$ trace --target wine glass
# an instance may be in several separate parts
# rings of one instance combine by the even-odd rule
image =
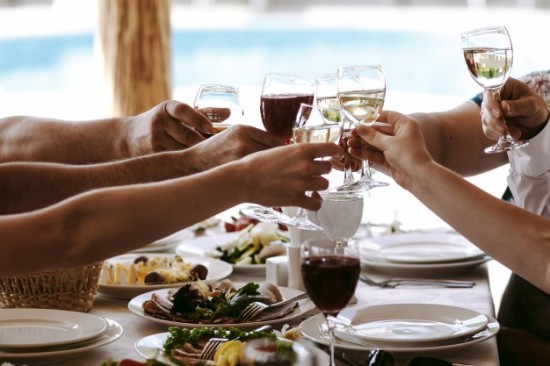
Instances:
[[[197,109],[203,109],[208,117],[213,123],[214,133],[218,133],[226,129],[232,125],[242,123],[244,114],[244,110],[240,102],[239,93],[238,88],[229,85],[211,84],[202,84],[199,88],[196,94],[193,105]]]
[[[360,272],[360,261],[358,251],[355,243],[345,243],[326,240],[308,240],[302,246],[302,259],[301,270],[304,287],[310,298],[316,306],[323,314],[327,323],[330,353],[330,366],[334,366],[334,319],[347,304],[354,295]]]
[[[315,83],[315,99],[317,107],[321,110],[324,117],[327,122],[338,122],[343,124],[339,143],[342,147],[346,156],[346,159],[344,163],[344,179],[342,185],[335,188],[337,190],[344,190],[354,182],[353,172],[351,165],[351,158],[349,155],[347,147],[347,140],[351,131],[351,124],[346,120],[341,112],[340,104],[337,95],[337,76],[335,72],[316,76]]]
[[[282,139],[285,144],[290,144],[292,137],[292,131],[297,113],[301,103],[305,103],[312,104],[314,97],[314,88],[312,83],[298,76],[288,74],[276,73],[269,73],[264,77],[261,94],[260,109],[262,121],[266,131]]]
[[[510,74],[513,61],[513,52],[511,40],[508,32],[505,26],[492,26],[468,31],[461,34],[464,58],[469,72],[474,81],[482,87],[490,92],[493,98],[497,101],[501,101],[500,91],[508,78]],[[507,151],[528,145],[528,141],[520,140],[514,140],[506,129],[506,133],[500,136],[498,142],[494,145],[490,146],[485,149],[485,153],[497,153]]]
[[[370,124],[376,121],[382,109],[384,104],[386,88],[385,77],[381,66],[377,65],[360,65],[356,66],[338,67],[337,76],[338,97],[341,107],[341,109],[346,118],[356,125],[361,124]],[[362,163],[361,178],[357,181],[350,185],[355,191],[359,191],[388,185],[388,183],[379,181],[372,178],[368,160],[364,159]]]
[[[356,233],[361,223],[363,215],[363,195],[351,192],[330,192],[321,194],[323,200],[321,208],[316,213],[318,223],[323,229],[327,237],[338,243],[347,244],[348,240]]]

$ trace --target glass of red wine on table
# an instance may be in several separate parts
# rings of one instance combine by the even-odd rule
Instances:
[[[308,240],[302,246],[301,272],[304,286],[310,298],[325,317],[328,332],[330,355],[330,366],[335,365],[334,360],[334,319],[354,296],[361,269],[358,248],[354,242],[323,240]]]

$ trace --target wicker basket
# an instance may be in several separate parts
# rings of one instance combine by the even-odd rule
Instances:
[[[102,262],[67,270],[59,270],[43,272],[17,277],[0,278],[0,308],[37,308],[58,309],[87,312],[91,309],[97,291]]]

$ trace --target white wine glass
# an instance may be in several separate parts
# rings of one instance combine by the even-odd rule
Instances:
[[[313,104],[314,96],[314,88],[313,83],[299,76],[289,74],[277,73],[269,73],[264,78],[262,86],[260,105],[261,118],[266,131],[282,139],[285,144],[290,144],[292,137],[292,131],[297,113],[301,103]]]
[[[381,65],[357,65],[337,68],[337,79],[338,97],[342,111],[346,118],[356,125],[363,124],[371,124],[375,122],[381,113],[385,100],[386,86],[385,77]],[[379,181],[372,178],[372,174],[367,159],[363,159],[361,173],[361,178],[349,186],[356,191],[366,190],[377,187],[387,186],[388,183]]]
[[[312,301],[323,314],[327,323],[330,354],[330,366],[334,366],[334,319],[353,297],[355,292],[361,269],[358,249],[355,243],[345,244],[328,240],[307,240],[302,246],[301,270],[303,283],[306,291]]]
[[[496,101],[500,102],[501,99],[500,92],[510,74],[513,61],[513,50],[510,36],[505,26],[492,26],[468,31],[461,34],[463,54],[469,73],[476,83],[488,91]],[[528,141],[513,139],[506,129],[506,133],[500,136],[497,143],[483,150],[487,153],[498,153],[507,151],[528,145]]]
[[[326,236],[330,239],[338,243],[346,244],[349,240],[358,230],[362,221],[364,202],[363,195],[358,193],[350,192],[329,192],[320,194],[323,200],[321,208],[316,213],[317,217],[317,221],[324,231]]]
[[[235,124],[239,124],[243,122],[244,110],[240,102],[239,93],[238,88],[230,85],[212,84],[202,84],[199,88],[196,94],[193,105],[197,109],[201,109],[213,123],[214,133],[218,133],[226,129]]]
[[[347,141],[351,133],[351,124],[345,118],[341,110],[340,104],[337,95],[337,77],[336,73],[330,73],[317,76],[315,80],[315,102],[317,106],[322,113],[327,123],[334,122],[342,124],[342,133],[340,137],[339,144],[343,148],[345,156],[344,169],[344,179],[342,185],[334,188],[336,190],[344,190],[354,182],[354,178],[351,163],[351,158],[348,152],[347,145]]]

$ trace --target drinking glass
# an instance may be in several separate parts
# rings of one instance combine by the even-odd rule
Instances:
[[[372,124],[379,116],[384,104],[386,88],[385,77],[381,66],[377,65],[360,65],[356,66],[338,67],[337,76],[338,97],[341,107],[341,109],[346,118],[356,125],[361,124]],[[357,181],[350,185],[355,191],[359,191],[388,185],[388,183],[379,181],[372,178],[368,160],[364,159],[362,163],[361,178]]]
[[[511,40],[508,32],[505,26],[493,26],[473,30],[462,33],[461,37],[464,58],[469,72],[474,81],[483,88],[489,91],[494,99],[500,102],[500,92],[510,74],[513,61],[513,50]],[[520,140],[514,140],[506,129],[506,133],[500,136],[498,142],[494,145],[490,146],[485,149],[485,153],[498,153],[507,151],[528,145],[528,141]]]
[[[347,140],[351,132],[350,123],[344,118],[345,116],[341,113],[341,109],[337,94],[337,76],[335,72],[316,76],[315,83],[315,99],[317,107],[322,111],[323,116],[327,122],[337,122],[343,124],[339,143],[344,150],[346,158],[344,165],[344,179],[342,184],[334,189],[337,190],[344,190],[350,186],[354,181],[353,173],[351,165],[351,158],[349,155],[347,148]]]
[[[195,109],[204,109],[207,116],[214,124],[214,133],[218,133],[226,129],[232,125],[242,123],[244,114],[244,110],[240,102],[239,93],[238,88],[229,85],[211,84],[202,84],[199,88],[195,97],[193,105]],[[227,109],[223,111],[219,110],[220,108]],[[228,110],[229,115],[225,114]]]
[[[292,132],[296,117],[301,103],[305,103],[312,104],[314,97],[314,88],[312,83],[298,76],[288,74],[276,73],[269,73],[264,77],[261,94],[260,109],[262,121],[266,131],[282,139],[285,144],[290,144],[292,137]]]
[[[334,319],[347,304],[354,295],[360,272],[360,260],[356,245],[351,243],[345,244],[328,240],[308,240],[302,246],[302,262],[301,267],[303,284],[310,298],[316,306],[324,315],[328,330],[330,354],[330,366],[334,366]]]
[[[363,214],[363,195],[357,193],[339,192],[321,193],[323,200],[321,208],[316,213],[318,223],[323,229],[328,238],[338,243],[347,244],[348,240],[356,233],[361,223]]]

